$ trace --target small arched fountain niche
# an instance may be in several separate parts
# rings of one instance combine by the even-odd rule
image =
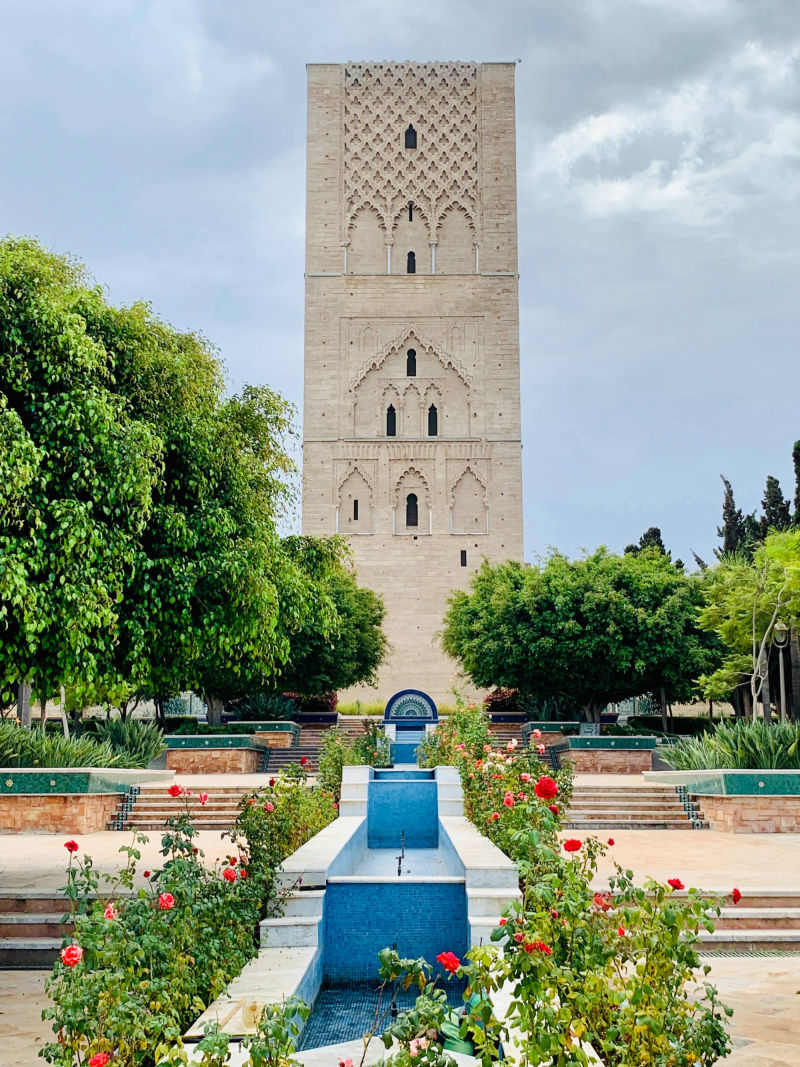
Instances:
[[[421,690],[405,689],[394,694],[387,702],[384,713],[384,731],[391,744],[391,755],[393,764],[416,764],[416,747],[428,733],[435,729],[438,719],[438,711],[432,698]]]

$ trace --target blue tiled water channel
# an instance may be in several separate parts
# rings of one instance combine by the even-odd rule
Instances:
[[[464,868],[445,835],[440,843],[437,784],[433,772],[410,767],[375,771],[368,785],[366,833],[360,850],[354,853],[345,867],[329,872],[325,893],[322,936],[322,964],[323,988],[303,1034],[302,1048],[310,1048],[360,1036],[371,1021],[378,984],[378,952],[385,947],[395,947],[405,958],[423,956],[435,966],[436,955],[449,950],[462,957],[468,948],[469,936]],[[461,1001],[454,989],[455,1003]]]

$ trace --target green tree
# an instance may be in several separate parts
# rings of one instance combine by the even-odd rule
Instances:
[[[763,513],[759,522],[761,538],[763,541],[770,529],[781,530],[788,528],[792,523],[791,507],[790,501],[784,498],[778,479],[770,475],[766,479],[765,495],[762,499]]]
[[[759,524],[754,513],[745,514],[736,505],[731,484],[725,477],[721,476],[725,491],[723,499],[722,526],[717,528],[717,535],[722,541],[722,547],[714,552],[719,559],[726,554],[740,552],[751,556],[755,542],[760,539],[761,533]]]
[[[442,641],[447,652],[459,660],[476,685],[514,688],[539,699],[557,696],[583,707],[588,718],[596,721],[607,703],[663,688],[672,700],[690,693],[694,677],[718,664],[717,644],[695,626],[695,616],[703,598],[700,578],[685,575],[664,554],[653,548],[619,557],[601,549],[575,562],[554,551],[541,565],[529,568],[515,562],[494,565],[486,562],[472,581],[471,592],[456,592],[451,598]]]
[[[381,598],[369,589],[359,586],[341,551],[337,551],[322,571],[317,566],[318,595],[328,597],[336,615],[335,624],[327,635],[312,615],[290,639],[290,653],[288,662],[276,682],[282,690],[314,695],[338,690],[362,683],[374,683],[377,670],[385,657],[387,644],[382,627],[385,611]],[[309,538],[290,538],[292,553],[308,569]]]
[[[793,520],[795,525],[800,525],[800,439],[794,443],[792,455],[795,479],[794,510]]]
[[[768,715],[769,699],[768,687],[770,651],[776,622],[781,621],[795,629],[800,615],[800,530],[772,531],[756,549],[751,559],[741,553],[725,556],[715,568],[704,575],[705,606],[699,614],[700,626],[718,635],[727,651],[721,666],[701,678],[703,693],[710,699],[725,699],[732,690],[745,681],[750,685],[753,716],[757,716],[757,701],[763,696]]]
[[[150,425],[134,416],[113,386],[114,363],[111,354],[86,328],[87,317],[105,304],[101,290],[90,284],[82,267],[51,254],[31,240],[5,239],[0,244],[0,525],[0,697],[7,702],[17,683],[28,682],[41,700],[67,683],[82,694],[113,684],[112,663],[124,587],[135,557],[137,543],[152,511],[153,493],[161,471],[161,443]]]

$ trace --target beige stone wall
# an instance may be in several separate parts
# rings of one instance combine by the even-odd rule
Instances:
[[[398,689],[415,686],[447,701],[456,665],[445,657],[437,641],[450,592],[465,587],[483,559],[523,559],[522,526],[514,103],[514,65],[464,63],[311,65],[308,74],[308,134],[303,529],[306,534],[348,534],[361,580],[383,596],[387,609],[386,632],[393,650],[375,689],[346,693],[344,699],[385,699]],[[406,524],[408,496],[415,494],[418,525]],[[404,148],[404,133],[410,124],[417,131],[417,149]],[[407,255],[414,250],[418,272],[406,274]],[[411,351],[416,373],[408,374]]]
[[[699,805],[711,829],[733,833],[800,833],[800,797],[784,796],[704,796],[692,796]]]
[[[639,774],[646,770],[652,770],[652,750],[573,749],[559,754],[561,760],[571,762],[575,773],[621,774]]]
[[[8,795],[0,797],[0,833],[52,833],[75,834],[93,833],[105,829],[117,809],[120,798],[115,794],[39,794],[35,795]]]
[[[167,749],[167,769],[186,774],[211,773],[257,773],[260,753],[254,749],[208,748],[210,749]]]

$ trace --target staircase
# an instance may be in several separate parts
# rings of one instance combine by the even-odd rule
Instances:
[[[744,892],[739,904],[726,903],[712,933],[700,931],[698,951],[705,955],[724,954],[787,953],[800,953],[800,892],[789,890],[765,891],[754,891],[752,896]]]
[[[291,764],[299,764],[304,756],[307,762],[303,765],[305,770],[310,773],[314,773],[318,770],[319,754],[319,745],[302,744],[289,748],[270,748],[269,753],[269,758],[266,764],[266,772],[271,775],[279,772]]]
[[[133,796],[131,806],[118,813],[116,820],[109,825],[109,829],[128,829],[132,827],[143,830],[162,830],[168,818],[178,816],[184,809],[185,801],[183,797],[172,798],[163,786],[143,786],[138,794]],[[228,830],[237,818],[241,798],[253,790],[250,786],[227,786],[193,790],[192,802],[193,822],[197,830]],[[198,796],[201,791],[207,792],[210,798],[205,806],[200,806]],[[269,780],[265,777],[264,786]]]
[[[708,828],[696,804],[673,788],[666,786],[633,787],[629,788],[575,783],[569,814],[568,829],[595,831],[611,829],[701,829]]]
[[[25,891],[24,895],[18,891],[0,893],[0,969],[49,969],[58,956],[64,939],[74,931],[71,921],[64,922],[69,904],[62,895]]]
[[[496,745],[504,746],[515,739],[521,748],[523,744],[522,735],[522,724],[510,723],[490,723],[488,729],[491,742]]]

